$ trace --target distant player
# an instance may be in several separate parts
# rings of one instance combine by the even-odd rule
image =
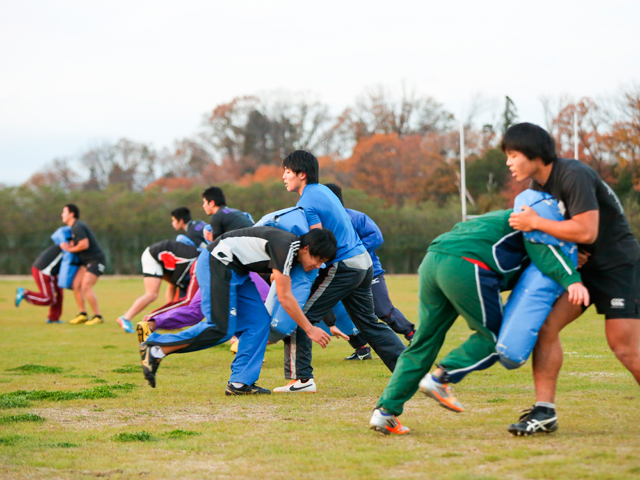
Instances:
[[[404,336],[410,342],[414,334],[414,326],[393,304],[389,296],[384,274],[380,261],[375,251],[381,246],[384,241],[381,231],[372,219],[363,213],[349,208],[345,208],[358,235],[371,257],[373,263],[374,275],[371,286],[376,316],[390,326],[393,331]],[[355,350],[353,354],[344,360],[362,360],[371,359],[371,351],[361,334],[349,335],[349,342]],[[344,206],[341,186],[331,183],[325,184],[338,198]]]
[[[202,194],[203,200],[203,209],[207,215],[211,215],[210,224],[212,229],[211,233],[205,232],[205,238],[211,242],[224,233],[239,229],[251,227],[254,223],[249,215],[239,210],[231,208],[226,205],[226,199],[222,190],[218,187],[208,187]]]
[[[105,270],[106,259],[93,233],[85,223],[80,220],[80,212],[77,206],[73,204],[68,204],[64,206],[61,216],[63,223],[71,227],[71,241],[60,244],[62,250],[77,254],[81,265],[73,280],[73,286],[74,296],[81,312],[68,323],[76,325],[81,324],[92,325],[104,323],[100,312],[97,297],[92,289]],[[85,298],[94,312],[94,316],[89,321],[85,306]]]
[[[152,335],[140,346],[143,374],[153,388],[156,384],[156,372],[162,358],[169,354],[190,352],[209,348],[224,342],[234,334],[240,338],[238,351],[231,366],[232,373],[225,390],[225,395],[271,394],[270,390],[259,387],[256,383],[259,377],[270,329],[271,318],[249,273],[272,274],[280,303],[293,320],[316,342],[324,348],[331,339],[323,330],[314,326],[308,321],[291,290],[290,270],[297,264],[301,264],[305,271],[312,271],[335,256],[336,242],[334,235],[328,230],[314,230],[300,237],[276,227],[255,227],[232,231],[220,236],[202,252],[198,262],[198,280],[201,287],[207,289],[208,304],[203,303],[202,311],[207,313],[207,320],[177,334]]]
[[[166,302],[172,302],[177,289],[185,290],[189,284],[189,272],[199,253],[196,247],[173,240],[166,240],[154,244],[146,248],[141,257],[142,268],[145,293],[134,302],[127,312],[117,319],[118,324],[128,333],[135,333],[130,321],[146,307],[157,299],[163,278],[169,284],[166,291]]]
[[[530,188],[549,193],[556,198],[564,211],[565,220],[560,222],[540,218],[534,210],[527,207],[521,212],[513,212],[510,221],[511,227],[526,232],[537,229],[561,240],[578,243],[580,272],[598,312],[605,316],[605,331],[608,344],[618,359],[640,385],[640,246],[631,231],[620,202],[613,191],[592,168],[577,160],[557,158],[554,139],[541,127],[528,123],[522,123],[509,127],[500,145],[507,156],[507,164],[517,181],[531,180]],[[515,436],[557,430],[557,415],[555,409],[555,395],[558,376],[562,365],[563,355],[559,335],[560,331],[583,313],[585,307],[572,305],[565,294],[556,303],[541,330],[533,354],[533,374],[536,392],[536,403],[532,409],[525,412],[519,421],[508,428]]]
[[[310,229],[324,228],[332,231],[336,237],[338,250],[335,258],[321,269],[311,289],[311,293],[304,307],[304,313],[312,324],[319,323],[336,304],[341,301],[354,324],[389,369],[393,371],[398,357],[405,347],[398,337],[386,324],[379,322],[375,314],[371,286],[373,278],[373,266],[372,261],[356,232],[346,211],[338,199],[326,186],[318,184],[319,168],[317,157],[306,151],[299,150],[291,153],[283,160],[283,179],[288,191],[298,193],[301,197],[296,205],[303,208]],[[310,392],[316,391],[312,365],[312,343],[304,331],[298,326],[285,340],[285,378],[291,381],[286,385],[273,390],[279,393]]]
[[[32,266],[32,275],[38,288],[37,292],[18,287],[16,294],[15,304],[17,308],[23,299],[30,304],[41,306],[49,306],[49,312],[46,323],[53,324],[58,324],[65,323],[59,319],[62,313],[63,297],[63,289],[58,286],[58,276],[63,254],[61,249],[58,245],[52,244],[38,256]]]
[[[204,233],[204,227],[206,226],[206,222],[198,220],[193,220],[191,217],[190,210],[186,207],[178,207],[171,212],[172,222],[172,227],[177,231],[183,230],[185,234],[193,243],[197,248],[206,248],[207,243],[205,242]]]
[[[567,288],[570,301],[575,305],[588,304],[589,296],[572,262],[558,249],[542,244],[535,244],[525,240],[521,232],[514,231],[508,224],[511,209],[486,214],[468,221],[459,223],[449,232],[439,236],[431,244],[419,269],[419,314],[418,326],[412,342],[399,358],[396,368],[376,407],[370,422],[371,428],[385,434],[406,434],[409,430],[396,419],[403,411],[404,405],[419,389],[451,411],[462,412],[464,408],[450,392],[448,384],[458,382],[471,372],[487,369],[497,361],[496,342],[502,322],[503,310],[500,292],[511,288],[511,281],[518,277],[528,256],[545,275]],[[447,333],[460,314],[474,333],[467,340],[443,358],[433,373],[429,372],[443,344]]]

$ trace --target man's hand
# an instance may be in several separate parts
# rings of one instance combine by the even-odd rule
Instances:
[[[530,207],[526,205],[522,207],[522,211],[517,213],[514,211],[510,216],[509,221],[509,225],[516,230],[525,232],[529,232],[536,229],[536,223],[539,217],[536,211]]]
[[[71,246],[69,242],[64,242],[59,245],[59,246],[62,250],[67,251],[69,250],[70,246]]]
[[[330,340],[330,336],[319,327],[312,326],[306,333],[309,338],[313,341],[319,344],[322,348],[326,348]]]
[[[212,242],[213,240],[213,234],[212,232],[208,230],[204,230],[203,235],[203,236],[208,242]]]
[[[577,306],[582,305],[588,307],[590,303],[590,299],[589,292],[583,284],[578,282],[570,285],[567,289],[569,302]]]
[[[336,325],[329,327],[329,329],[331,332],[337,339],[342,338],[348,341],[349,340],[349,336],[343,333]]]
[[[578,267],[576,268],[580,268],[586,264],[589,259],[591,255],[591,253],[578,251]]]

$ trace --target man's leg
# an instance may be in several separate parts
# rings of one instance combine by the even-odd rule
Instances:
[[[39,306],[50,306],[54,301],[54,289],[52,285],[53,277],[44,274],[39,270],[32,266],[32,275],[37,285],[38,291],[24,290],[24,300],[31,304]]]
[[[540,330],[536,344],[533,351],[532,361],[533,375],[536,394],[536,401],[554,405],[557,382],[563,359],[562,349],[559,334],[562,329],[582,314],[582,307],[571,304],[568,300],[568,295],[566,291],[556,302]]]
[[[64,295],[64,290],[57,285],[57,275],[52,278],[52,285],[54,297],[54,303],[50,306],[48,319],[52,322],[56,322],[60,319],[62,312],[63,299]]]
[[[83,279],[86,273],[86,267],[83,265],[79,267],[72,284],[73,293],[80,312],[86,314],[85,299],[82,290]]]
[[[145,291],[144,295],[135,300],[134,302],[124,315],[125,320],[130,321],[139,313],[150,304],[156,300],[159,294],[162,278],[157,277],[145,276],[143,280]]]
[[[405,317],[393,304],[390,298],[384,274],[380,274],[372,279],[371,289],[373,297],[376,316],[389,325],[393,331],[406,337],[410,337],[415,328],[414,324],[408,321]]]
[[[605,330],[608,343],[616,357],[631,373],[640,386],[640,319],[607,319],[605,325]]]
[[[101,316],[98,303],[97,297],[93,291],[93,287],[97,282],[99,277],[93,273],[86,271],[83,277],[81,286],[82,294],[89,304],[95,316]]]
[[[419,285],[418,326],[411,345],[400,355],[390,380],[377,404],[378,407],[393,415],[402,415],[404,405],[416,392],[421,379],[429,372],[443,344],[446,334],[457,318],[458,314],[450,302],[442,292],[437,281],[438,261],[441,255],[429,252],[418,269]]]
[[[342,300],[344,306],[353,322],[369,345],[373,348],[390,371],[394,370],[398,357],[406,347],[386,323],[379,322],[374,312],[373,298],[371,291],[371,281],[373,277],[373,270],[370,266],[368,270],[359,270],[350,268],[346,271],[354,270],[363,274],[359,283],[353,282],[355,286]],[[355,276],[351,275],[354,280]]]

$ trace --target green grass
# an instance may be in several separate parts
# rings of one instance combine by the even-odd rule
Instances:
[[[117,279],[106,277],[96,286],[106,323],[98,326],[45,325],[46,309],[24,304],[17,310],[11,301],[17,285],[30,286],[32,281],[0,280],[0,327],[3,337],[0,353],[0,418],[34,415],[47,421],[8,421],[0,423],[0,478],[22,479],[35,478],[85,479],[90,477],[199,479],[203,478],[386,479],[636,479],[640,471],[640,437],[636,423],[640,415],[640,388],[608,350],[603,331],[603,320],[592,311],[563,331],[562,342],[566,353],[557,399],[561,430],[551,435],[531,438],[513,438],[505,430],[534,399],[530,365],[509,372],[499,366],[471,375],[454,389],[467,411],[457,415],[418,395],[408,402],[401,420],[412,432],[404,437],[384,437],[367,429],[370,414],[390,375],[379,360],[354,364],[341,359],[352,352],[345,341],[332,341],[327,349],[314,348],[314,366],[319,392],[312,395],[273,395],[256,398],[224,396],[232,355],[225,344],[202,352],[167,357],[159,368],[157,389],[151,389],[134,367],[139,361],[135,335],[124,334],[114,321],[143,291],[141,278]],[[417,279],[412,276],[387,277],[393,302],[412,320],[416,320]],[[282,343],[268,347],[259,385],[270,388],[283,385]],[[448,334],[443,354],[470,335],[465,323],[459,320]],[[5,371],[29,365],[54,366],[63,369],[63,374],[27,374],[23,371]],[[65,297],[65,320],[75,315],[77,309],[70,294]]]
[[[65,370],[60,367],[45,366],[32,364],[26,364],[21,366],[5,370],[11,372],[19,372],[23,374],[54,374],[61,373]]]

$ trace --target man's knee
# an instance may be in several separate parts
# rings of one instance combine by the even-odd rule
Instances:
[[[633,344],[624,338],[617,338],[615,339],[609,339],[609,347],[619,361],[625,365],[640,359],[640,346]]]

